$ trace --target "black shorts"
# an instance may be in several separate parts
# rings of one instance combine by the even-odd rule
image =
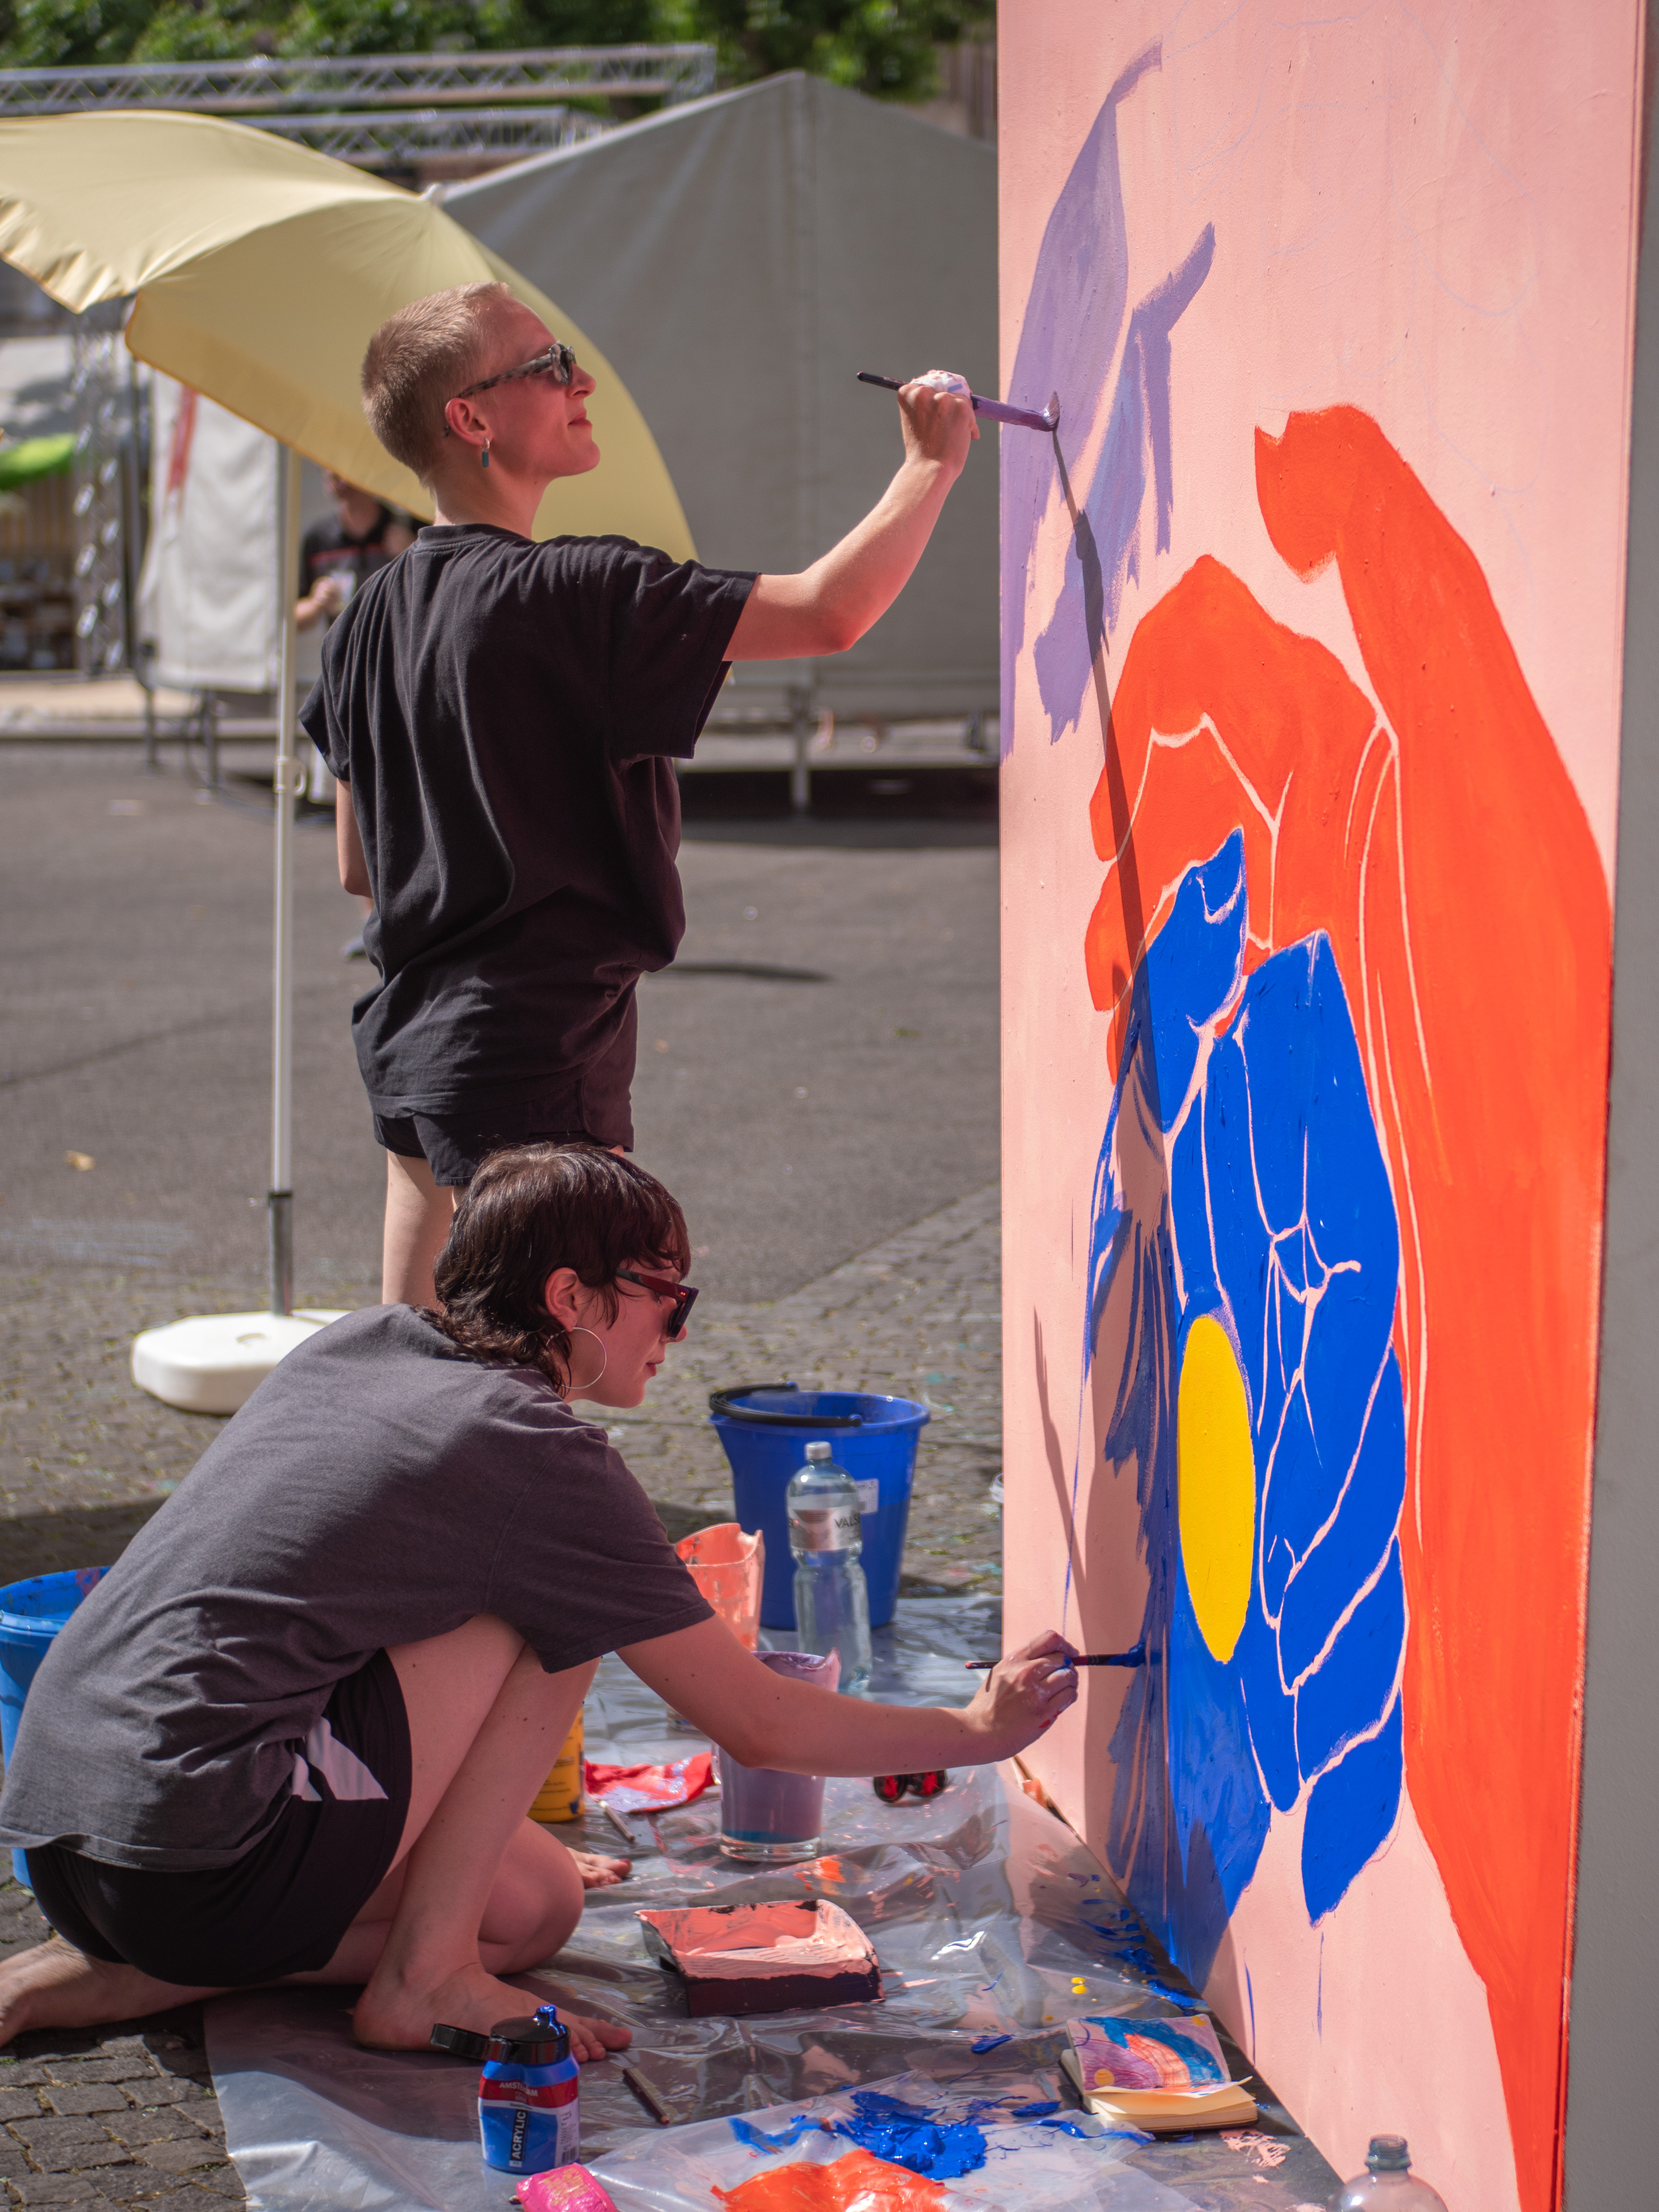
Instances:
[[[139,1869],[95,1861],[55,1844],[27,1851],[29,1878],[40,1907],[58,1933],[83,1954],[182,1985],[215,1988],[258,1985],[323,1967],[394,1861],[409,1812],[411,1763],[407,1717],[396,1672],[384,1650],[336,1686],[322,1717],[296,1751],[295,1790],[258,1843],[228,1867],[185,1873]]]
[[[581,1128],[539,1127],[534,1101],[510,1103],[490,1114],[476,1109],[451,1115],[373,1116],[375,1139],[383,1148],[403,1158],[425,1158],[439,1186],[466,1186],[490,1153],[508,1146],[540,1142],[598,1142]]]

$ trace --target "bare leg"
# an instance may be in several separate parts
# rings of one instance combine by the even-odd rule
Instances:
[[[290,1979],[328,1984],[368,1983],[356,2017],[363,2040],[422,2049],[435,2021],[479,2028],[525,2009],[525,1995],[495,1978],[542,1964],[564,1943],[580,1917],[584,1887],[623,1878],[628,1863],[596,1857],[585,1865],[525,1814],[567,1735],[593,1673],[592,1663],[551,1677],[504,1621],[482,1615],[451,1634],[390,1651],[404,1693],[411,1735],[411,1799],[397,1860],[323,1969]],[[0,2045],[29,2027],[84,2026],[130,2018],[223,1991],[170,1984],[128,1967],[91,1960],[56,1937],[0,1965]],[[574,2055],[592,2059],[630,2040],[627,2030],[568,2015]]]
[[[592,1664],[550,1676],[505,1622],[482,1615],[453,1635],[392,1650],[410,1719],[414,1767],[404,1848],[381,1891],[371,1899],[319,1979],[352,1979],[367,1964],[372,1969],[354,2016],[359,2039],[381,2046],[424,2048],[434,2021],[480,2029],[523,2008],[524,1996],[495,1978],[541,1963],[563,1945],[582,1911],[583,1876],[568,1851],[525,1814],[568,1733],[593,1672]],[[571,2025],[576,2055],[596,2057],[629,2040],[626,2031],[582,2021]]]
[[[456,1201],[453,1189],[436,1185],[427,1161],[388,1152],[386,1201],[383,1239],[382,1301],[428,1307],[437,1306],[432,1272],[449,1231]]]
[[[143,1974],[136,1968],[89,1959],[55,1935],[47,1941],[0,1963],[0,2046],[30,2028],[82,2027],[133,2018],[223,1992],[218,1990],[172,1984]]]

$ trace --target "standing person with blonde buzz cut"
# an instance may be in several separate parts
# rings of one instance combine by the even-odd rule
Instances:
[[[302,722],[337,777],[337,826],[342,884],[374,902],[365,939],[380,978],[354,1008],[354,1039],[388,1175],[382,1290],[386,1303],[434,1304],[433,1268],[461,1189],[489,1153],[508,1144],[583,1138],[618,1151],[631,1148],[636,979],[670,963],[684,931],[675,760],[690,757],[731,661],[814,657],[848,650],[887,611],[913,573],[977,430],[969,399],[913,382],[898,393],[905,456],[887,492],[864,521],[805,572],[783,577],[714,569],[614,537],[532,541],[533,520],[548,484],[600,464],[585,404],[595,380],[504,284],[476,284],[429,295],[392,315],[371,340],[362,370],[364,407],[376,435],[434,494],[436,518],[400,560],[366,579],[335,622]]]

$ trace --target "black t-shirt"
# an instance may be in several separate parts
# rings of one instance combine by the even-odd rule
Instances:
[[[370,574],[398,556],[386,544],[386,532],[395,526],[411,531],[408,520],[381,503],[369,528],[361,535],[349,532],[336,513],[314,523],[302,536],[299,580],[299,596],[308,597],[324,576],[332,574],[349,582],[353,589]]]
[[[0,1841],[28,1845],[56,1841],[105,1863],[179,1871],[230,1865],[258,1838],[293,1790],[295,1755],[339,1682],[381,1650],[446,1634],[481,1613],[504,1619],[554,1673],[712,1617],[644,1493],[599,1425],[564,1404],[539,1370],[487,1366],[462,1353],[417,1310],[386,1305],[352,1314],[307,1340],[277,1365],[59,1633],[33,1680],[0,1802]]]
[[[604,1142],[630,1144],[631,996],[638,975],[668,964],[685,927],[677,869],[680,805],[671,757],[690,756],[725,673],[725,650],[755,580],[751,572],[714,571],[613,537],[533,542],[490,525],[427,526],[411,549],[356,591],[326,639],[323,674],[302,712],[303,725],[351,793],[376,909],[364,938],[382,978],[354,1008],[354,1041],[372,1106],[381,1115],[455,1112],[506,1099],[535,1099],[548,1127],[582,1127]]]

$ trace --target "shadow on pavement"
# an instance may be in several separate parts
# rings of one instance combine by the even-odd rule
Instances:
[[[111,1564],[165,1500],[159,1497],[128,1504],[0,1518],[0,1586],[53,1571]]]
[[[878,768],[818,769],[811,775],[810,814],[797,817],[791,810],[789,772],[786,769],[720,770],[684,775],[679,784],[685,838],[696,842],[878,849],[994,846],[997,842],[998,771],[994,764],[944,768],[895,762]]]

